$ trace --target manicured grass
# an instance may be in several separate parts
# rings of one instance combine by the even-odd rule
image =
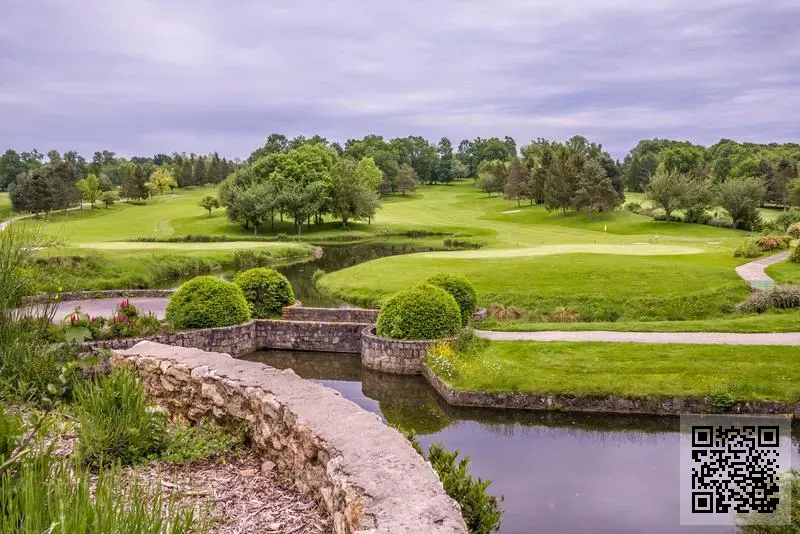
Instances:
[[[390,294],[438,272],[453,272],[465,275],[475,284],[481,305],[496,302],[546,313],[559,306],[573,307],[584,320],[679,320],[719,316],[733,311],[735,304],[747,294],[747,287],[734,272],[735,260],[727,253],[672,256],[624,256],[597,254],[571,254],[507,259],[439,258],[434,254],[416,254],[383,258],[326,275],[318,283],[322,289],[336,296],[365,305],[379,304]]]
[[[9,217],[11,212],[11,205],[8,193],[6,192],[0,192],[0,221],[1,221]]]
[[[63,291],[150,288],[178,278],[236,269],[241,262],[249,260],[235,250],[187,250],[177,246],[168,249],[138,250],[95,250],[78,248],[46,250],[40,252],[36,264],[43,272],[43,279],[48,281],[47,286],[36,288],[41,291]],[[300,243],[269,243],[269,247],[247,250],[256,254],[259,264],[301,259],[311,256],[312,246]],[[253,265],[241,265],[246,268]]]
[[[749,333],[794,332],[800,330],[800,311],[781,312],[777,311],[756,315],[734,316],[730,318],[680,321],[614,322],[598,322],[564,323],[519,321],[499,322],[493,319],[488,320],[480,325],[481,329],[500,331],[617,331],[644,332],[732,332]]]
[[[785,261],[771,266],[766,269],[767,274],[777,282],[783,284],[800,284],[800,263],[797,263],[789,261]]]
[[[796,402],[800,393],[800,369],[796,347],[703,345],[685,345],[618,343],[583,343],[485,342],[471,354],[455,357],[456,376],[446,380],[457,389],[494,392],[550,393],[585,395],[661,396],[700,397],[726,392],[738,400],[770,400]]]

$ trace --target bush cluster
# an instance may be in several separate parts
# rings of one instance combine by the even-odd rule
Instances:
[[[789,247],[789,239],[783,236],[770,235],[766,235],[761,237],[757,239],[757,243],[759,247],[764,251],[778,250]]]
[[[461,323],[466,325],[477,309],[477,293],[472,283],[465,276],[446,273],[440,273],[426,279],[423,283],[430,284],[443,289],[453,297],[458,305],[461,315]]]
[[[748,239],[734,250],[734,257],[756,258],[766,252],[783,249],[789,247],[789,241],[786,237],[773,235],[768,235],[757,238]]]
[[[800,244],[798,244],[793,250],[789,257],[790,261],[791,261],[795,263],[800,263]]]
[[[167,321],[175,327],[180,329],[191,328],[206,328],[227,326],[244,323],[251,318],[250,307],[240,287],[227,281],[208,276],[201,276],[188,281],[170,297],[166,310]]]
[[[443,245],[448,248],[461,249],[479,249],[485,247],[486,243],[474,241],[452,238],[447,238],[443,240]]]
[[[82,342],[88,340],[116,339],[130,337],[145,337],[160,334],[162,327],[161,321],[151,313],[142,315],[128,299],[124,299],[118,305],[112,316],[108,319],[101,316],[92,317],[81,311],[79,306],[62,321],[60,338],[67,341]]]
[[[455,336],[462,326],[460,309],[454,297],[441,288],[428,284],[421,285],[398,292],[389,298],[379,313],[376,326],[377,335],[394,339],[403,339],[420,340],[445,338]]]
[[[578,322],[581,318],[579,313],[572,308],[561,306],[553,309],[547,318],[549,322],[565,323],[574,322]]]
[[[791,224],[786,231],[786,235],[792,239],[800,239],[800,222],[796,222]]]
[[[783,309],[800,308],[800,285],[779,285],[768,289],[755,291],[748,296],[738,307],[739,311],[762,313],[770,309]]]
[[[288,278],[271,268],[255,268],[237,274],[233,280],[234,284],[240,287],[252,311],[252,316],[256,318],[266,318],[280,316],[283,308],[294,303],[294,293]]]

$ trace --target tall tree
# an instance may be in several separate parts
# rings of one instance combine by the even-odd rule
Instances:
[[[504,191],[508,173],[508,165],[505,161],[499,160],[483,161],[478,168],[478,176],[474,185],[491,196],[494,193],[499,193]]]
[[[663,164],[658,167],[656,172],[651,179],[646,194],[648,199],[656,206],[664,210],[667,222],[671,222],[671,214],[676,210],[681,208],[685,204],[686,190],[689,179],[685,175],[673,170],[668,170]]]
[[[27,170],[27,168],[17,152],[9,149],[0,157],[0,191],[5,191],[12,182],[21,174]]]
[[[49,211],[54,208],[53,190],[51,176],[51,169],[46,165],[26,172],[18,176],[16,180],[9,187],[9,194],[13,210],[19,212],[30,212],[36,214]]]
[[[754,177],[750,178],[738,178],[730,179],[718,186],[718,202],[729,215],[738,229],[751,230],[755,229],[760,224],[760,215],[758,208],[764,198],[765,186],[759,178]]]
[[[519,158],[514,158],[509,166],[508,177],[504,187],[504,195],[510,199],[516,200],[519,206],[522,199],[528,199],[533,196],[529,190],[531,184],[526,167]]]
[[[90,172],[87,176],[77,181],[76,186],[81,195],[82,200],[90,203],[92,211],[94,210],[95,204],[100,198],[102,194],[102,190],[100,186],[100,182],[96,174]]]
[[[160,195],[163,194],[165,190],[175,188],[177,184],[171,172],[166,167],[159,167],[153,171],[145,185],[150,192],[158,191]]]
[[[578,209],[586,207],[588,213],[588,217],[591,221],[594,211],[609,211],[614,209],[619,201],[619,197],[602,164],[595,159],[589,159],[583,166],[579,175],[574,200],[575,205]]]
[[[415,190],[418,179],[415,170],[409,165],[405,164],[400,167],[398,172],[397,183],[397,190],[401,192],[404,197],[407,192]]]
[[[565,214],[573,202],[578,172],[581,166],[576,154],[564,145],[559,145],[553,152],[551,161],[546,170],[544,178],[544,199],[545,207],[549,210],[560,209]]]
[[[436,180],[441,183],[448,184],[452,182],[455,177],[455,171],[454,164],[455,160],[453,152],[452,144],[447,137],[442,137],[438,145],[438,151],[439,159],[436,171]]]
[[[335,164],[331,174],[331,215],[342,220],[343,227],[347,227],[348,221],[352,219],[371,219],[374,215],[378,203],[376,189],[382,178],[382,173],[373,160],[366,156],[361,161],[356,162],[350,158],[342,158]]]
[[[121,181],[120,188],[120,196],[125,198],[129,201],[134,200],[146,199],[149,195],[149,191],[146,185],[149,175],[147,166],[143,165],[137,165],[132,162],[125,162],[119,165],[118,169]]]

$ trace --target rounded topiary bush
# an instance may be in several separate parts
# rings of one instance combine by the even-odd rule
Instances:
[[[800,221],[792,224],[788,227],[786,231],[786,235],[793,239],[800,239]]]
[[[465,276],[445,273],[440,273],[425,280],[426,283],[442,288],[454,297],[460,309],[462,324],[466,324],[477,308],[477,296],[476,291],[472,283]]]
[[[379,336],[395,339],[423,340],[453,337],[458,333],[462,325],[459,307],[454,297],[444,290],[430,284],[423,284],[419,286],[401,291],[390,297],[380,311],[377,319],[376,332]]]
[[[251,318],[250,308],[240,287],[227,281],[208,276],[201,276],[184,283],[170,298],[166,310],[166,318],[175,328],[206,328],[227,326],[247,322]]]
[[[233,283],[241,288],[246,299],[251,307],[253,318],[266,318],[280,316],[283,307],[294,303],[294,293],[290,282],[285,276],[271,268],[254,268],[240,273],[234,277]]]

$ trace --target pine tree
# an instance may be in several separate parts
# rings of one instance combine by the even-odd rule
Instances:
[[[577,208],[586,208],[591,221],[594,211],[602,211],[611,210],[616,206],[618,199],[618,194],[601,163],[593,159],[591,159],[584,164],[579,176],[574,199],[574,203]]]

